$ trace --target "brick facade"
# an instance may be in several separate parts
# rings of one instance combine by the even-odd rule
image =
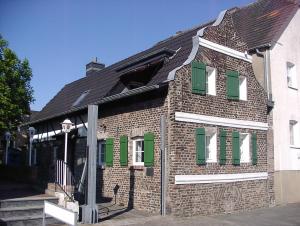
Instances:
[[[181,122],[175,121],[174,112],[185,112],[218,117],[261,122],[267,123],[267,97],[265,92],[256,79],[251,64],[242,60],[236,59],[206,48],[200,46],[195,59],[217,69],[216,86],[216,96],[212,96],[208,95],[204,96],[192,94],[191,89],[191,65],[187,65],[177,71],[175,80],[170,83],[170,103],[171,107],[170,122],[169,159],[170,163],[169,167],[169,184],[168,191],[169,197],[168,210],[170,214],[189,216],[197,214],[206,214],[223,213],[268,206],[270,201],[269,194],[270,184],[272,184],[272,174],[269,175],[269,180],[263,180],[217,184],[203,184],[175,185],[175,175],[231,174],[232,173],[243,173],[266,172],[273,168],[267,164],[271,157],[267,152],[267,131],[224,127],[201,124]],[[199,166],[196,163],[195,128],[216,127],[218,135],[221,129],[227,131],[226,148],[227,152],[226,155],[227,159],[225,166],[218,163],[209,163]],[[257,136],[258,152],[258,162],[256,166],[249,163],[242,163],[238,166],[232,165],[232,140],[231,135],[232,131],[236,131],[248,133],[256,132]],[[247,48],[246,44],[238,37],[233,28],[230,14],[227,13],[222,22],[218,27],[212,27],[206,30],[204,34],[204,38],[219,44],[244,52]],[[226,90],[226,70],[235,70],[247,78],[248,96],[247,101],[233,101],[227,99]],[[218,143],[217,148],[218,160],[220,151],[219,139],[217,139]]]

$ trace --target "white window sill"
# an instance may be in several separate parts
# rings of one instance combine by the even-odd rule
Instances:
[[[142,166],[143,168],[144,164],[145,163],[133,163],[132,167],[133,165],[134,167],[136,166],[140,167],[138,166]]]
[[[288,87],[288,88],[296,91],[299,89],[297,87],[289,86]]]
[[[250,160],[248,161],[240,161],[241,164],[247,164],[251,163]]]
[[[216,96],[216,94],[208,93],[205,94],[211,96]]]
[[[206,163],[217,163],[217,161],[216,160],[212,160],[208,159],[207,158]]]
[[[290,145],[290,148],[295,149],[300,149],[300,146],[292,145]]]

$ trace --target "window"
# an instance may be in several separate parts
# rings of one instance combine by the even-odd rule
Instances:
[[[250,162],[250,158],[249,147],[250,146],[249,141],[249,134],[247,133],[241,133],[240,136],[240,162],[242,163],[246,163]]]
[[[239,99],[242,100],[247,100],[247,81],[245,76],[239,76]]]
[[[104,140],[100,140],[102,141],[98,141],[98,160],[97,162],[99,166],[103,166],[105,163],[105,145],[106,145]]]
[[[296,73],[296,67],[293,63],[287,62],[287,81],[288,87],[293,88],[297,88]]]
[[[293,146],[299,146],[299,141],[295,138],[299,137],[298,124],[298,122],[294,120],[290,120],[289,123],[290,139],[290,145]]]
[[[206,94],[212,95],[216,95],[216,69],[208,66],[206,66]]]
[[[137,165],[144,166],[144,141],[143,137],[141,137],[133,140],[133,165]]]
[[[83,92],[76,100],[72,105],[72,107],[76,107],[80,105],[81,103],[89,93],[90,91],[91,90],[87,90]]]
[[[205,139],[205,150],[206,162],[217,162],[216,155],[216,133],[212,132],[206,132]]]
[[[217,152],[216,147],[217,143],[216,138],[216,132],[215,128],[197,128],[195,132],[196,144],[196,163],[199,165],[204,165],[202,164],[217,162]]]

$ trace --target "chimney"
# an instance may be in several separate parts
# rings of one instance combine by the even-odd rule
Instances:
[[[105,64],[97,62],[97,56],[95,59],[86,65],[86,76],[88,76],[94,73],[95,72],[99,71],[105,68]]]

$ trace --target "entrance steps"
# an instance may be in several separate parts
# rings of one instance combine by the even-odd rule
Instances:
[[[43,214],[44,200],[54,203],[58,204],[58,198],[54,197],[44,194],[40,194],[32,190],[28,185],[24,185],[23,189],[21,185],[11,185],[13,186],[2,187],[0,188],[1,192],[0,203],[0,226],[38,226],[42,225]],[[53,218],[47,217],[47,223],[59,223]]]

